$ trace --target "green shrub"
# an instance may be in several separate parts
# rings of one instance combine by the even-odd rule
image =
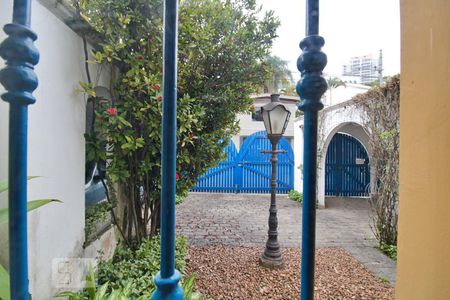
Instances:
[[[86,277],[86,287],[84,291],[80,292],[65,291],[61,292],[56,295],[56,298],[65,297],[69,300],[127,300],[131,299],[138,300],[144,300],[149,299],[150,292],[136,298],[132,296],[133,289],[133,285],[130,280],[124,287],[120,287],[116,289],[110,287],[109,281],[98,287],[94,272],[90,269],[88,274]],[[195,272],[181,283],[184,294],[184,300],[200,300],[205,299],[203,294],[194,291],[195,281]]]
[[[129,283],[123,288],[109,290],[109,284],[108,282],[100,286],[97,286],[95,275],[91,267],[86,278],[86,287],[84,291],[80,292],[64,291],[59,293],[54,297],[58,298],[65,297],[69,300],[126,300],[130,299],[130,294],[132,285]],[[142,300],[147,299],[144,297],[140,297],[135,300]]]
[[[161,89],[163,42],[163,0],[73,0],[78,16],[100,35],[101,42],[86,60],[92,64],[114,63],[117,68],[111,68],[114,80],[112,100],[108,101],[96,95],[93,81],[80,82],[81,91],[85,92],[96,113],[90,133],[85,136],[86,140],[87,161],[107,161],[108,182],[121,188],[123,195],[111,189],[109,194],[123,204],[119,213],[127,216],[120,225],[127,242],[136,239],[140,241],[157,233],[160,222],[161,174],[161,141],[162,93]],[[253,103],[252,96],[269,76],[265,61],[268,56],[280,22],[271,11],[263,13],[254,0],[182,0],[179,6],[179,31],[177,103],[177,169],[179,180],[176,186],[178,192],[187,191],[195,185],[199,176],[224,158],[223,150],[232,136],[239,131],[237,114],[249,112]],[[136,209],[146,212],[145,214],[135,214]]]
[[[118,246],[112,259],[107,261],[100,261],[98,265],[97,274],[97,280],[99,285],[109,283],[109,289],[120,289],[125,287],[131,283],[130,292],[130,297],[148,296],[148,300],[152,292],[155,288],[153,278],[159,270],[160,266],[160,248],[159,237],[155,237],[143,241],[134,251],[124,245]],[[187,241],[185,237],[179,237],[176,241],[175,266],[183,274],[186,264],[185,260],[187,252]]]
[[[302,199],[303,199],[302,193],[299,192],[295,190],[291,190],[288,195],[289,198],[297,202],[302,203]]]
[[[394,261],[397,261],[397,246],[395,245],[390,245],[383,242],[380,242],[379,246],[378,248]]]
[[[188,194],[188,191],[186,190],[176,194],[176,203],[177,205],[183,203]]]
[[[100,224],[106,222],[111,208],[111,206],[108,202],[104,202],[96,205],[87,205],[85,213],[85,235],[87,239],[95,232],[97,224]]]

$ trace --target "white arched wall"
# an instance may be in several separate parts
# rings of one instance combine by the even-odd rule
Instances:
[[[369,146],[369,138],[367,133],[362,125],[358,123],[354,122],[344,122],[335,126],[328,134],[324,142],[319,161],[318,176],[318,202],[320,207],[326,207],[325,196],[325,172],[326,156],[329,145],[331,141],[335,134],[339,132],[348,134],[359,140],[369,154],[368,148]],[[369,161],[370,163],[370,156]]]
[[[356,107],[354,103],[350,100],[324,109],[320,114],[319,121],[320,123],[318,131],[318,149],[319,153],[318,164],[317,185],[318,183],[317,195],[319,207],[325,207],[325,170],[326,152],[333,136],[338,132],[344,132],[358,139],[368,151],[368,135],[363,125],[363,114],[361,110]],[[295,156],[294,181],[294,189],[301,192],[303,187],[302,173],[303,159],[303,117],[299,117],[294,122],[294,150]],[[371,180],[374,178],[371,175]]]

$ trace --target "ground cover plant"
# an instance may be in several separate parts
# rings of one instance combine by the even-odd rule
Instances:
[[[395,245],[390,245],[383,242],[380,242],[379,245],[379,249],[392,259],[392,260],[397,261],[397,246]]]
[[[303,197],[302,193],[299,192],[295,190],[291,190],[290,192],[289,190],[288,197],[291,199],[295,201],[300,203],[301,205],[303,198]]]
[[[160,264],[160,252],[159,235],[153,238],[144,240],[142,243],[136,246],[137,248],[133,249],[125,245],[119,245],[116,250],[111,260],[102,260],[98,263],[97,272],[97,281],[100,286],[108,282],[110,287],[116,289],[125,287],[131,282],[132,286],[130,295],[134,297],[145,296],[150,296],[154,288],[153,278],[159,270]],[[186,263],[185,261],[187,252],[187,240],[183,236],[176,239],[175,265],[177,270],[184,274]]]
[[[107,174],[112,202],[117,202],[119,221],[115,224],[121,228],[122,237],[130,246],[133,240],[141,241],[157,233],[160,222],[160,157],[162,100],[161,89],[162,61],[162,0],[81,0],[74,3],[80,18],[98,32],[102,41],[87,59],[94,64],[111,63],[115,65],[114,72],[113,99],[108,101],[97,98],[91,81],[80,83],[95,108],[96,114],[92,132],[86,136],[88,161],[107,161]],[[190,189],[201,175],[223,157],[223,149],[232,135],[239,129],[235,114],[251,111],[252,101],[249,95],[257,90],[264,82],[268,69],[265,63],[279,24],[272,11],[262,15],[254,0],[182,0],[179,7],[178,96],[177,193],[182,193]]]
[[[126,245],[118,245],[111,260],[100,260],[95,273],[91,268],[86,279],[87,284],[84,291],[78,292],[65,291],[58,294],[57,297],[69,297],[70,300],[78,300],[91,299],[93,300],[150,299],[155,287],[153,279],[159,270],[160,254],[159,235],[152,238],[143,240],[140,244],[135,247],[131,248]],[[195,281],[195,274],[186,274],[187,240],[185,237],[178,237],[176,240],[175,267],[184,275],[181,284],[184,294],[184,299],[189,300],[204,299],[203,295],[194,291]]]

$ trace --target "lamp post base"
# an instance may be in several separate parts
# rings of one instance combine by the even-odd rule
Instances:
[[[152,296],[152,300],[183,300],[183,291],[178,283],[181,278],[181,274],[175,270],[175,273],[171,277],[167,278],[162,278],[159,272],[154,279],[155,284],[157,287]]]
[[[280,269],[284,267],[284,263],[280,251],[276,252],[272,253],[274,254],[267,255],[265,251],[261,256],[259,260],[260,265],[266,268],[273,269]]]

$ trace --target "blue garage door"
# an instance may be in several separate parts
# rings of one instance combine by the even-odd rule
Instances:
[[[199,181],[192,191],[205,192],[225,192],[248,193],[270,193],[271,173],[271,155],[261,153],[262,150],[270,150],[271,146],[265,131],[260,131],[248,137],[244,142],[239,153],[236,152],[236,148],[232,142],[225,150],[227,154],[226,161],[219,163],[217,167],[212,168],[199,178]],[[292,149],[288,141],[283,137],[278,144],[278,150],[286,150],[286,153],[278,154],[277,181],[277,193],[286,193],[293,188],[293,175],[294,158]]]
[[[326,163],[325,192],[326,195],[341,196],[368,196],[370,189],[369,157],[365,148],[358,140],[349,135],[341,133],[336,133],[327,149]]]

